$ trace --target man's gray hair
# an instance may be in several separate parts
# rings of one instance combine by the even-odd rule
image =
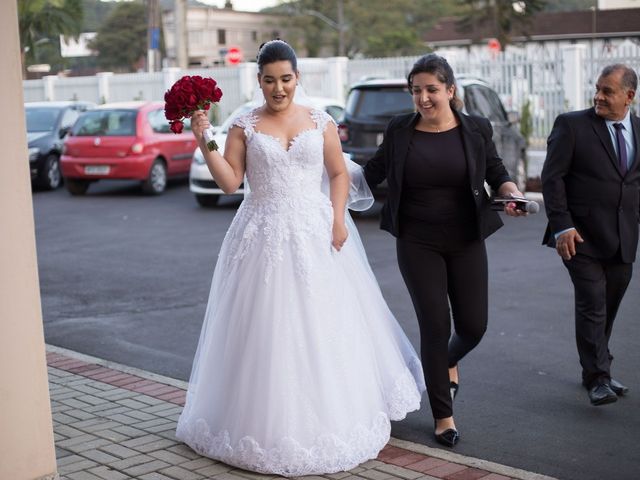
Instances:
[[[629,66],[624,64],[619,63],[615,64],[609,65],[603,68],[601,75],[603,77],[609,76],[615,72],[619,71],[623,71],[622,78],[622,85],[625,89],[630,90],[637,91],[638,77],[635,71]]]

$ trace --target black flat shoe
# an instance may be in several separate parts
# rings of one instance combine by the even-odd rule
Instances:
[[[439,434],[434,433],[434,436],[437,442],[443,445],[451,448],[455,446],[458,442],[460,438],[458,431],[450,428]]]

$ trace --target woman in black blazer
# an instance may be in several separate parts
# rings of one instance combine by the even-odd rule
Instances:
[[[490,200],[484,188],[485,181],[500,195],[522,195],[511,180],[495,150],[490,122],[484,118],[466,115],[458,111],[462,103],[456,96],[454,73],[446,60],[434,54],[421,57],[408,75],[408,83],[417,112],[392,118],[386,130],[383,142],[372,159],[363,167],[367,181],[373,187],[386,179],[388,184],[387,198],[382,211],[381,227],[397,237],[397,254],[399,267],[412,299],[420,327],[421,353],[430,404],[435,422],[434,436],[439,443],[452,447],[459,439],[452,412],[452,401],[458,389],[458,362],[479,343],[486,329],[488,312],[488,286],[487,259],[484,239],[503,225],[499,215],[491,209]],[[505,213],[514,216],[524,215],[510,202],[505,208]],[[451,315],[454,323],[454,332],[451,336]]]

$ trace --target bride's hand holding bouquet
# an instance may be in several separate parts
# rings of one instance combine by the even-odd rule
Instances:
[[[165,103],[165,116],[169,121],[171,130],[175,133],[182,133],[184,125],[183,119],[192,117],[198,111],[208,111],[212,103],[218,102],[222,96],[222,90],[217,86],[217,82],[211,78],[204,78],[200,76],[183,76],[166,92],[164,97]],[[208,127],[208,118],[207,121],[207,128],[202,132],[207,143],[207,147],[210,151],[217,150],[218,147],[213,137],[213,133]],[[202,113],[205,118],[206,114]]]

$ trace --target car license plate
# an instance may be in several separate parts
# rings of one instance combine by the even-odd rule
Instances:
[[[109,174],[110,170],[110,166],[106,165],[91,165],[89,166],[85,166],[84,172],[88,175],[105,175]]]
[[[378,133],[376,137],[376,146],[379,146],[383,141],[384,137],[383,133]]]

